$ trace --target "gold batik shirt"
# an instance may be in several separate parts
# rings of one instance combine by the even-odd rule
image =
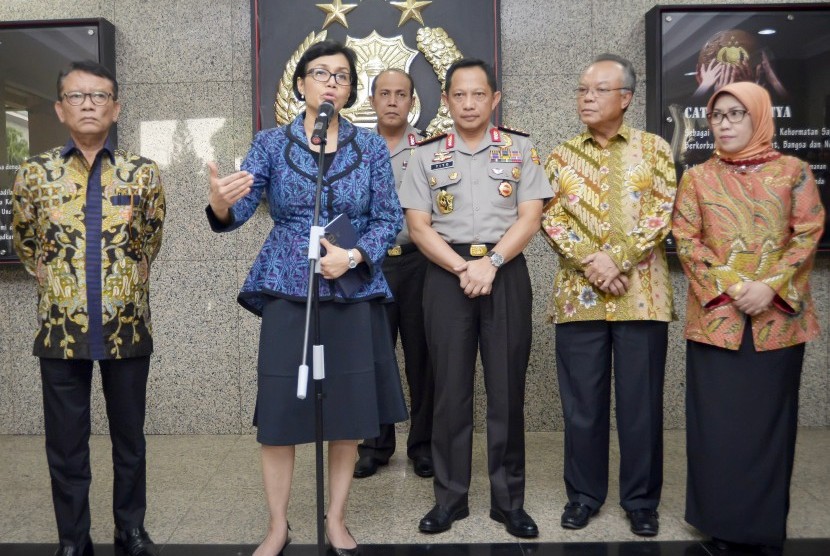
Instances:
[[[38,357],[65,359],[90,359],[90,344],[101,338],[89,338],[90,311],[100,311],[105,358],[110,359],[145,356],[152,352],[149,294],[149,266],[160,249],[165,205],[159,170],[154,162],[119,149],[100,154],[101,216],[101,307],[89,307],[86,277],[87,222],[86,197],[92,169],[80,151],[56,148],[26,160],[15,178],[13,197],[13,227],[16,251],[27,271],[36,277],[38,286],[38,325],[33,352]]]
[[[670,146],[658,136],[623,125],[603,149],[587,131],[556,147],[545,163],[555,196],[546,205],[542,218],[542,229],[546,238],[560,257],[560,263],[548,309],[548,318],[557,323],[594,320],[622,321],[629,320],[670,321],[674,319],[672,287],[665,253],[664,240],[669,232],[676,187],[676,177]],[[585,277],[582,259],[599,251],[607,253],[630,282],[626,293],[618,297],[594,287]]]

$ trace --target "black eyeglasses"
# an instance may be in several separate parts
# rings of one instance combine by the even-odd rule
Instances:
[[[726,112],[714,111],[707,115],[707,117],[714,125],[720,124],[725,117],[730,124],[731,123],[735,124],[741,122],[749,110],[734,109]]]
[[[83,104],[87,96],[91,99],[92,103],[99,106],[105,105],[113,95],[112,93],[100,91],[94,91],[90,93],[85,93],[77,91],[65,93],[64,92],[63,97],[67,102],[67,103],[73,106],[79,106]]]
[[[350,73],[340,72],[334,73],[322,68],[314,68],[309,70],[306,75],[319,82],[326,83],[333,75],[335,82],[339,85],[350,85],[352,80]]]
[[[611,92],[621,90],[630,91],[630,88],[626,87],[608,88],[605,87],[591,88],[583,86],[580,86],[575,89],[576,96],[581,97],[585,97],[590,91],[596,96],[603,97],[609,95]]]

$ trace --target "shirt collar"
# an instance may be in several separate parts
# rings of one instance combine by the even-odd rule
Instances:
[[[616,134],[609,140],[609,142],[613,141],[616,137],[619,137],[627,143],[631,142],[630,141],[631,133],[631,128],[627,124],[623,123]],[[593,137],[587,128],[580,136],[579,140],[582,145],[589,141],[594,141]]]
[[[410,124],[409,123],[403,135],[394,148],[390,151],[390,155],[393,156],[406,149],[411,149],[415,147],[417,142],[422,138],[419,131]],[[380,135],[377,124],[372,130],[379,135]],[[412,141],[410,141],[410,137],[412,137]]]
[[[82,152],[77,147],[73,139],[70,138],[60,152],[60,154],[64,159],[66,158],[75,151]],[[107,155],[111,163],[115,163],[114,153],[114,149],[110,138],[108,136],[101,150]]]

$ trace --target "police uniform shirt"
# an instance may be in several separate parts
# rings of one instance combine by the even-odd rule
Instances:
[[[396,189],[399,193],[402,182],[411,157],[417,144],[422,137],[421,132],[409,124],[404,134],[395,147],[390,152],[390,157],[396,185]],[[405,220],[402,229],[396,238],[396,245],[405,245],[411,243],[411,241]],[[374,130],[377,134],[377,125]]]
[[[412,156],[399,193],[402,207],[431,213],[433,229],[448,243],[497,243],[518,218],[518,203],[539,199],[543,200],[552,196],[550,184],[540,164],[539,156],[531,141],[525,136],[491,126],[477,147],[473,150],[467,146],[454,127],[445,135],[422,142]]]

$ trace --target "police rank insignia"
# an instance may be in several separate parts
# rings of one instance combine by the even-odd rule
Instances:
[[[445,190],[441,190],[437,197],[437,205],[438,211],[442,214],[449,214],[453,212],[453,207],[454,195],[453,195]]]
[[[511,172],[512,176],[515,180],[519,180],[519,179],[521,175],[521,169],[518,167],[513,167]]]
[[[435,169],[448,168],[454,166],[454,162],[452,159],[452,152],[443,151],[439,151],[434,154],[432,160],[432,164],[430,165],[430,169],[435,170]]]
[[[437,178],[434,176],[430,176],[428,180],[431,187],[435,187],[437,184]]]
[[[540,165],[540,158],[537,150],[535,147],[531,147],[531,159],[535,164]]]
[[[509,181],[504,181],[499,184],[499,194],[503,197],[508,197],[512,194],[513,190],[513,186]]]
[[[432,162],[442,162],[450,160],[452,157],[452,153],[447,151],[437,151],[432,158]]]

